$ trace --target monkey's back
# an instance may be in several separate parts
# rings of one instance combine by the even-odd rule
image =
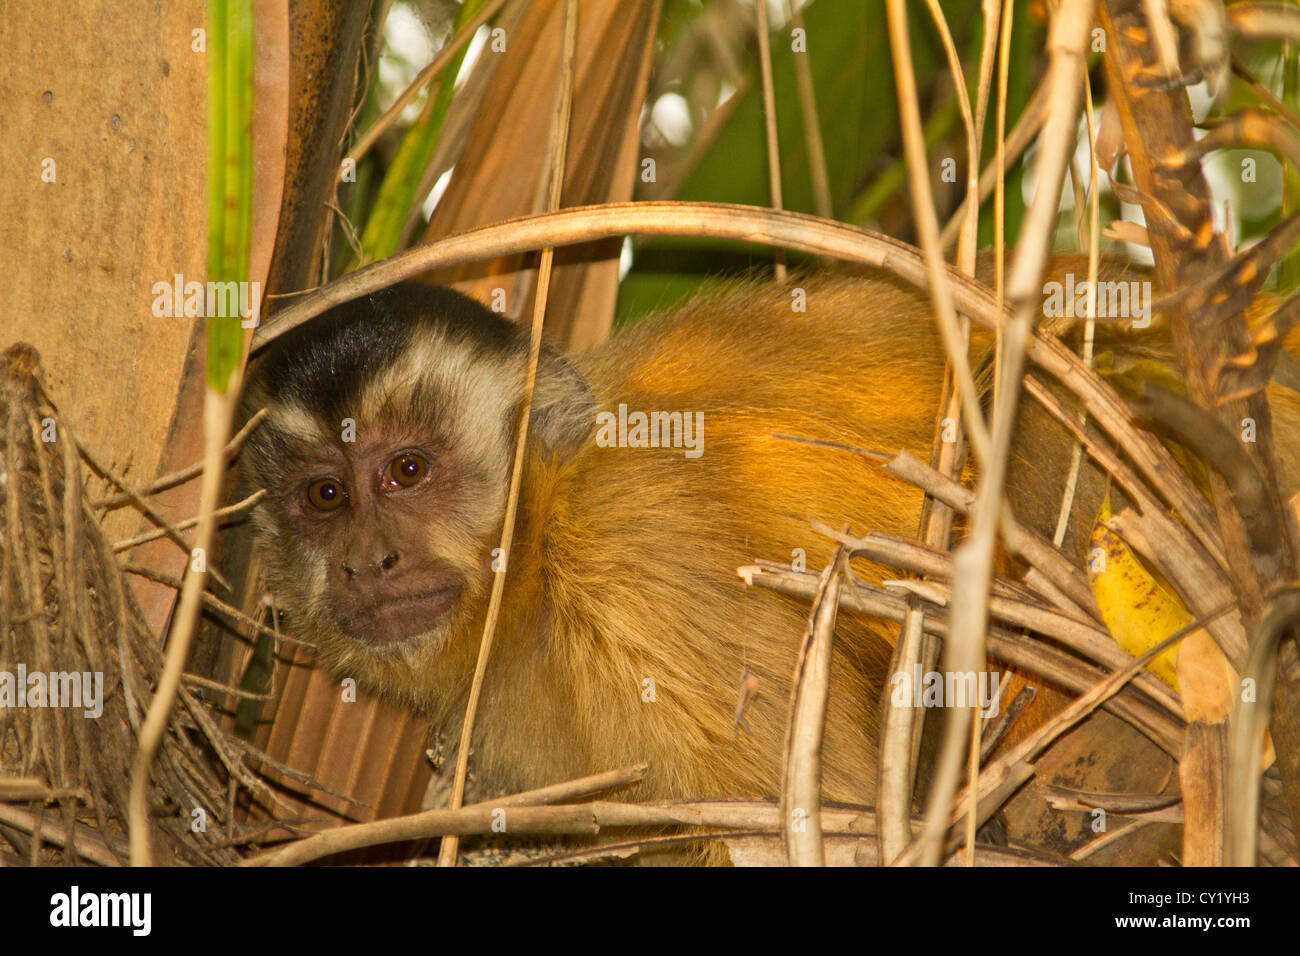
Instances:
[[[793,311],[790,288],[756,284],[645,323],[577,360],[603,413],[703,413],[702,455],[689,459],[682,448],[590,447],[559,475],[540,543],[557,633],[548,644],[578,719],[572,722],[591,770],[647,758],[652,764],[647,796],[773,796],[777,791],[795,652],[808,615],[808,604],[742,584],[735,569],[759,559],[787,563],[802,556],[809,570],[820,570],[831,556],[831,543],[811,530],[810,517],[853,530],[915,535],[922,496],[858,454],[788,440],[789,435],[893,453],[904,447],[927,459],[941,386],[942,352],[923,297],[889,279],[822,278],[806,282],[806,311]],[[843,612],[837,631],[823,770],[827,799],[871,801],[875,775],[876,705],[883,685],[894,627]],[[758,678],[757,693],[744,712],[750,736],[733,726],[744,671]],[[883,570],[855,562],[857,572],[877,581]]]

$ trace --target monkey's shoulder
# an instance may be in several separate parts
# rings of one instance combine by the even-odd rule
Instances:
[[[828,383],[894,370],[930,375],[942,360],[941,346],[924,294],[888,277],[809,274],[786,284],[747,282],[725,292],[701,296],[675,310],[651,316],[594,350],[575,356],[575,361],[599,391],[601,385],[632,392],[683,391],[724,398],[738,390],[799,387],[799,381],[824,392]]]

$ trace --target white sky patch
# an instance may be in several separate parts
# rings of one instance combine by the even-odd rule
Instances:
[[[673,146],[681,146],[689,140],[693,128],[690,116],[689,105],[681,95],[671,92],[658,97],[651,111],[651,120],[660,134]]]
[[[431,60],[434,54],[434,43],[425,25],[405,3],[396,3],[391,9],[385,22],[384,47],[378,66],[378,81],[384,91],[383,101],[390,104],[399,93],[410,85],[421,68]],[[418,97],[404,108],[401,118],[406,122],[415,122],[422,108],[422,97]]]
[[[1022,181],[1022,198],[1028,208],[1033,203],[1039,180],[1038,159],[1038,143],[1035,139],[1025,151],[1024,166],[1025,172]],[[1087,139],[1087,119],[1082,115],[1076,132],[1078,145],[1074,157],[1084,181],[1082,190],[1087,194],[1090,178],[1091,159]],[[1072,183],[1073,169],[1067,168],[1060,199],[1061,222],[1072,222],[1075,197]],[[1127,255],[1137,263],[1153,264],[1153,256],[1148,248],[1130,243],[1121,243]],[[1121,218],[1145,226],[1145,217],[1141,207],[1121,202]],[[1111,180],[1106,170],[1098,168],[1098,181],[1101,197],[1111,192]],[[1131,181],[1131,168],[1126,154],[1121,160],[1124,170],[1121,181]],[[1107,224],[1107,214],[1103,203],[1100,223],[1103,232]]]
[[[773,31],[781,29],[787,23],[786,6],[784,0],[766,0],[769,24]],[[742,0],[743,4],[751,9],[755,6],[755,0]],[[806,2],[800,5],[801,10],[807,6]]]
[[[1086,117],[1081,117],[1077,135],[1077,147],[1073,160],[1079,171],[1083,181],[1081,184],[1085,197],[1088,193],[1091,180],[1091,158],[1088,141]],[[1063,211],[1073,209],[1075,200],[1073,181],[1073,166],[1067,170],[1067,176],[1063,190],[1061,207]],[[1110,179],[1106,171],[1099,167],[1097,173],[1100,196],[1110,192]],[[1033,174],[1036,180],[1036,168]]]
[[[490,29],[488,24],[480,26],[470,41],[456,78],[456,87],[460,87],[471,73],[487,44],[490,36]]]
[[[1154,257],[1149,247],[1130,243],[1124,243],[1123,247],[1127,253],[1135,262],[1150,266],[1154,265]],[[1121,218],[1145,226],[1145,213],[1141,206],[1127,203],[1121,201]],[[1132,168],[1129,158],[1126,154],[1121,160],[1124,171],[1120,180],[1132,182]]]
[[[1199,123],[1209,114],[1214,102],[1209,92],[1208,85],[1204,80],[1186,88],[1193,116],[1194,122]]]
[[[434,210],[444,194],[455,168],[454,166],[444,172],[435,183],[425,201],[422,208],[426,217],[431,217]]]
[[[633,244],[630,236],[626,236],[623,241],[620,253],[619,264],[619,280],[620,282],[627,276],[631,269],[634,261]]]
[[[1282,168],[1280,162],[1268,151],[1235,149],[1214,151],[1202,160],[1201,167],[1210,191],[1213,222],[1218,230],[1229,229],[1232,237],[1240,243],[1243,219],[1256,220],[1275,214],[1280,206],[1282,191]],[[1022,194],[1027,205],[1032,202],[1038,185],[1037,142],[1027,149]],[[1209,114],[1214,105],[1206,84],[1202,82],[1187,88],[1193,116],[1199,122]],[[1088,177],[1090,161],[1086,136],[1086,120],[1081,118],[1075,159],[1083,176]],[[1140,224],[1146,224],[1141,206],[1121,203],[1121,218]],[[1060,202],[1062,213],[1069,213],[1074,207],[1074,193],[1068,173]],[[1153,260],[1150,249],[1125,243],[1126,251],[1138,261],[1150,264]],[[1099,170],[1099,181],[1103,196],[1111,191],[1110,180],[1105,170]],[[1248,169],[1242,164],[1247,158],[1253,160],[1254,182],[1242,181]],[[1125,172],[1120,181],[1131,181],[1131,166],[1126,155],[1122,160]],[[1206,135],[1206,130],[1194,129],[1193,134],[1198,141]]]

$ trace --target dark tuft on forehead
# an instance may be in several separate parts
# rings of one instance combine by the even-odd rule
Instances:
[[[393,364],[410,345],[415,335],[435,333],[445,335],[450,341],[466,344],[490,358],[519,353],[524,346],[521,335],[512,322],[494,314],[475,301],[450,289],[416,282],[406,282],[338,306],[281,337],[254,370],[259,398],[269,403],[284,402],[308,409],[333,422],[355,410],[363,388],[382,370]]]

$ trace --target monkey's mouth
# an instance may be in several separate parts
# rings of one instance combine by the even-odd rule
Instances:
[[[435,630],[442,626],[460,596],[461,586],[458,582],[441,587],[414,593],[378,595],[341,614],[338,619],[339,629],[351,639],[373,646],[387,646],[410,640]]]

